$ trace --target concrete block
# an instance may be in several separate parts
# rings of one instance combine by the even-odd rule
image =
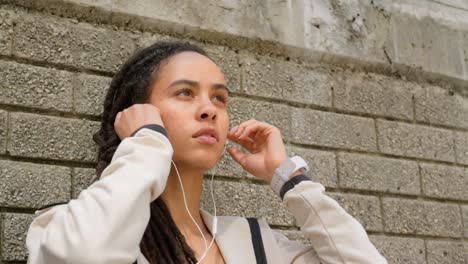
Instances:
[[[226,83],[230,92],[241,92],[240,75],[241,70],[238,59],[238,54],[234,51],[224,46],[212,45],[194,42],[194,44],[198,45],[205,49],[210,57],[220,68],[224,75]]]
[[[277,229],[273,229],[274,231],[284,235],[289,239],[293,241],[296,241],[303,244],[310,244],[312,240],[301,232],[302,231],[294,230],[287,230]]]
[[[459,163],[463,164],[468,165],[468,132],[454,132],[455,138],[455,143],[456,161]]]
[[[388,232],[404,234],[423,235],[454,237],[461,237],[463,234],[463,229],[460,211],[457,205],[447,203],[412,200],[396,198],[383,198],[382,202],[383,204],[384,230]]]
[[[365,190],[371,190],[384,192],[408,194],[412,194],[416,195],[420,193],[420,184],[419,171],[417,163],[413,161],[408,161],[404,160],[379,157],[350,153],[338,153],[338,167],[340,183],[341,187]]]
[[[0,10],[0,54],[5,55],[10,55],[11,53],[12,46],[13,32],[13,23],[15,19],[15,14],[12,12],[4,10]]]
[[[102,114],[105,96],[110,86],[111,78],[100,76],[91,75],[85,74],[77,74],[76,76],[77,80],[74,88],[75,90],[75,112],[80,113],[98,116]]]
[[[382,231],[382,218],[380,208],[380,202],[378,197],[367,195],[350,194],[338,193],[328,193],[328,195],[338,202],[343,209],[352,216],[363,226],[365,230],[370,231]]]
[[[11,128],[11,138],[7,145],[8,150],[12,156],[19,156],[37,158],[86,162],[95,162],[97,155],[97,147],[92,139],[92,135],[99,129],[99,122],[66,118],[44,116],[33,114],[16,112],[11,114],[10,126]]]
[[[380,152],[402,156],[427,159],[454,162],[455,158],[452,133],[450,130],[403,123],[383,120],[377,120],[377,129]]]
[[[10,213],[2,213],[1,215],[3,224],[2,227],[2,242],[1,249],[2,259],[5,261],[26,261],[28,256],[26,245],[25,246],[27,232],[30,225],[34,218],[34,215],[30,214]]]
[[[464,237],[468,238],[468,205],[462,205],[461,208],[462,208],[462,212],[464,224]]]
[[[464,243],[464,258],[466,264],[468,261],[468,243]]]
[[[118,68],[131,54],[135,48],[133,37],[131,34],[124,32],[119,32],[106,28],[99,28],[89,24],[76,22],[68,19],[26,14],[22,14],[15,31],[22,34],[16,34],[14,50],[14,54],[19,57],[60,64],[94,70],[109,72],[115,72]]]
[[[429,164],[421,163],[422,190],[425,195],[440,198],[449,198],[463,200],[468,200],[468,169],[461,167],[455,167],[436,164]]]
[[[293,226],[295,222],[293,216],[287,209],[282,206],[280,197],[275,194],[269,185],[252,184],[229,181],[222,181],[216,180],[213,185],[214,187],[213,193],[214,193],[218,215],[226,215],[263,218],[271,225],[276,225]],[[213,205],[211,195],[211,181],[204,180],[203,187],[201,207],[213,214]]]
[[[0,206],[8,207],[23,208],[39,208],[46,205],[58,202],[66,202],[70,199],[71,183],[71,172],[70,168],[61,166],[38,164],[6,160],[0,160]]]
[[[297,143],[313,145],[319,145],[328,147],[370,151],[376,151],[376,139],[374,122],[372,119],[348,115],[325,112],[308,109],[292,108],[292,137],[291,141]]]
[[[78,197],[82,190],[87,189],[94,181],[96,177],[95,170],[94,168],[81,168],[75,167],[77,168],[73,168],[73,190],[72,199],[76,199]]]
[[[72,86],[72,73],[58,70],[34,66],[12,62],[2,61],[0,64],[0,79],[2,79],[0,86],[0,103],[11,105],[15,105],[70,112],[72,108],[73,87]]]
[[[259,121],[265,122],[278,128],[281,132],[283,140],[287,140],[290,136],[289,121],[291,116],[289,107],[281,104],[262,102],[249,99],[235,97],[231,97],[228,106],[228,110],[230,117],[230,128],[240,124],[253,118]]]
[[[267,56],[261,56],[246,52],[241,55],[241,61],[243,72],[243,86],[246,94],[303,103],[330,107],[332,98],[331,92],[334,82],[330,70],[323,67],[300,64],[280,58],[276,58]]]
[[[149,46],[158,41],[175,41],[182,40],[181,38],[173,37],[174,36],[164,35],[160,34],[151,32],[141,32],[143,33],[137,35],[137,39],[135,41],[136,48],[137,50],[145,48]]]
[[[445,241],[429,240],[425,243],[427,243],[427,256],[428,264],[466,264],[464,256],[466,253],[464,246],[462,242],[454,241]]]
[[[385,116],[409,120],[413,120],[413,114],[412,91],[417,84],[377,74],[367,73],[345,72],[344,74],[337,76],[339,80],[334,88],[334,107],[340,109],[361,113],[381,116]]]
[[[298,155],[304,159],[307,163],[310,170],[306,173],[313,181],[318,182],[327,187],[337,187],[338,184],[337,181],[336,156],[333,152],[316,150],[312,149],[305,148],[292,146],[286,146],[286,150],[289,157],[293,156]]]
[[[443,88],[435,86],[426,86],[415,89],[415,110],[416,120],[433,124],[437,124],[457,127],[466,128],[468,127],[468,98],[460,96],[460,95]]]
[[[426,262],[425,255],[426,251],[423,239],[418,238],[400,237],[396,237],[380,235],[370,235],[369,237],[371,241],[383,256],[387,259],[388,263],[412,263],[425,264]]]

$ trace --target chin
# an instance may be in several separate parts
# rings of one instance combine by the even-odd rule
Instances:
[[[185,164],[190,164],[191,167],[193,167],[197,168],[201,170],[208,170],[216,166],[217,163],[220,157],[219,156],[217,152],[213,149],[214,150],[200,149],[196,149],[198,150],[186,151],[182,157],[178,157],[178,160],[183,160]]]

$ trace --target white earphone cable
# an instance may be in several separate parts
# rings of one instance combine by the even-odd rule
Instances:
[[[181,186],[184,202],[186,209],[190,217],[198,229],[204,240],[205,246],[206,249],[208,247],[205,236],[204,235],[201,229],[196,222],[193,217],[188,208],[185,195],[184,189],[180,176],[178,172],[178,170],[173,160],[172,162],[176,170],[178,176],[179,182]]]
[[[217,222],[216,207],[213,190],[214,174],[216,173],[212,172],[211,185],[211,193],[214,209],[214,215],[212,227],[212,231],[213,237],[208,247],[206,239],[201,229],[196,222],[190,212],[187,205],[184,188],[177,168],[173,160],[172,162],[175,168],[176,168],[176,172],[178,176],[179,182],[181,186],[184,202],[186,209],[190,217],[194,223],[197,227],[204,240],[205,246],[205,250],[197,264],[201,263],[201,262],[211,247],[215,239],[217,232]],[[224,146],[223,154],[225,152],[226,146]],[[216,167],[215,170],[216,172]]]

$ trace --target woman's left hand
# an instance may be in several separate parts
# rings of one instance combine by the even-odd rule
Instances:
[[[285,147],[282,139],[280,130],[276,127],[264,122],[258,121],[254,119],[251,119],[236,126],[229,131],[227,137],[230,140],[240,145],[249,151],[250,153],[246,154],[236,147],[230,147],[226,149],[233,159],[243,167],[246,171],[255,176],[270,183],[276,169],[287,157]]]

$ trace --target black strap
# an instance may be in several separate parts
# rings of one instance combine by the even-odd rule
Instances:
[[[166,129],[162,126],[158,124],[148,124],[144,125],[135,130],[130,136],[132,137],[140,130],[144,128],[147,128],[161,133],[167,137],[168,137]]]
[[[284,199],[284,195],[291,189],[296,185],[303,181],[312,181],[312,180],[308,175],[304,174],[301,174],[294,177],[293,177],[284,183],[284,184],[280,190],[280,196],[282,200]]]
[[[249,224],[251,235],[253,245],[257,264],[267,264],[267,262],[264,247],[259,225],[258,220],[259,219],[253,218],[246,218]]]

